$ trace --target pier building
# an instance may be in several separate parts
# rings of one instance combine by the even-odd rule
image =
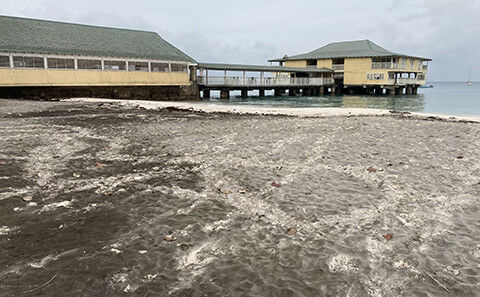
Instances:
[[[273,59],[268,62],[278,62],[280,66],[311,69],[320,68],[333,69],[336,88],[338,93],[389,94],[416,94],[418,87],[426,83],[429,58],[400,54],[389,51],[368,40],[352,41],[331,43],[307,53]]]

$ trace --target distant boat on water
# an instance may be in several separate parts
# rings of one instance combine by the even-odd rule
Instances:
[[[472,85],[471,78],[471,68],[470,66],[468,81],[466,82],[467,86],[471,86]]]

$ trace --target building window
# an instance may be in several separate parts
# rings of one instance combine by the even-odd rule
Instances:
[[[0,68],[9,68],[10,66],[10,57],[8,56],[0,56]]]
[[[186,64],[171,63],[171,71],[174,72],[188,72],[188,69]]]
[[[122,70],[126,70],[126,62],[124,61],[110,61],[106,60],[105,62],[104,60],[104,66],[105,70],[116,70],[114,71]]]
[[[401,59],[401,68],[404,69],[406,68],[406,59],[407,58],[403,57]]]
[[[80,69],[85,69],[102,70],[102,65],[101,60],[85,59],[77,59],[77,68]]]
[[[413,71],[414,67],[414,59],[411,59],[410,63],[411,61],[411,68]]]
[[[153,63],[152,61],[151,66],[151,71],[154,72],[169,72],[169,64],[167,63]]]
[[[384,78],[384,74],[375,73],[373,74],[367,74],[367,80],[383,80]]]
[[[418,60],[418,70],[422,70],[422,60]]]
[[[58,58],[47,58],[47,65],[49,69],[74,69],[74,59]]]
[[[44,68],[44,62],[43,57],[15,56],[13,57],[14,63],[14,67],[23,68],[33,68],[35,69],[40,68],[38,69]]]
[[[148,72],[149,70],[148,66],[148,62],[141,62],[129,61],[128,66],[128,71],[143,71]]]
[[[423,74],[418,74],[417,79],[417,80],[422,81],[420,80],[425,80],[425,75]]]

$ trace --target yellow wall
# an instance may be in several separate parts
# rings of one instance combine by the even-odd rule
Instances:
[[[331,59],[320,59],[322,60],[317,60],[317,68],[327,68],[332,69],[333,60]]]
[[[386,82],[383,80],[367,80],[367,73],[384,73],[385,77],[387,75],[387,71],[380,69],[371,69],[372,65],[372,58],[346,58],[344,68],[344,85],[354,85],[377,84],[381,84]]]
[[[385,69],[372,69],[372,58],[344,58],[344,85],[385,85],[394,84],[388,78],[388,74],[389,70]],[[419,69],[418,64],[423,62],[420,59],[406,58],[405,64],[405,68],[402,68],[401,57],[397,58],[399,68],[394,71],[423,73],[426,75],[427,70]],[[285,67],[307,67],[307,60],[300,60],[298,61],[285,61]],[[333,59],[321,59],[317,61],[317,68],[323,68],[323,67],[332,69]],[[367,79],[367,74],[384,74],[384,79],[382,80]],[[415,61],[411,69],[411,60]],[[418,82],[421,84],[424,82]]]
[[[147,85],[151,86],[156,85],[189,85],[189,77],[188,73],[174,72],[141,72],[113,71],[81,70],[23,69],[0,69],[0,86],[116,86],[131,86],[136,85],[138,86]]]
[[[285,66],[288,67],[298,67],[305,68],[307,67],[307,63],[306,60],[299,60],[297,61],[285,61]]]

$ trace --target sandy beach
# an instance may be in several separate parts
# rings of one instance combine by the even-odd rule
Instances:
[[[60,102],[0,100],[0,295],[93,296],[476,296],[480,287],[480,118],[401,113],[370,109],[307,109],[265,108],[188,103],[77,99]]]

